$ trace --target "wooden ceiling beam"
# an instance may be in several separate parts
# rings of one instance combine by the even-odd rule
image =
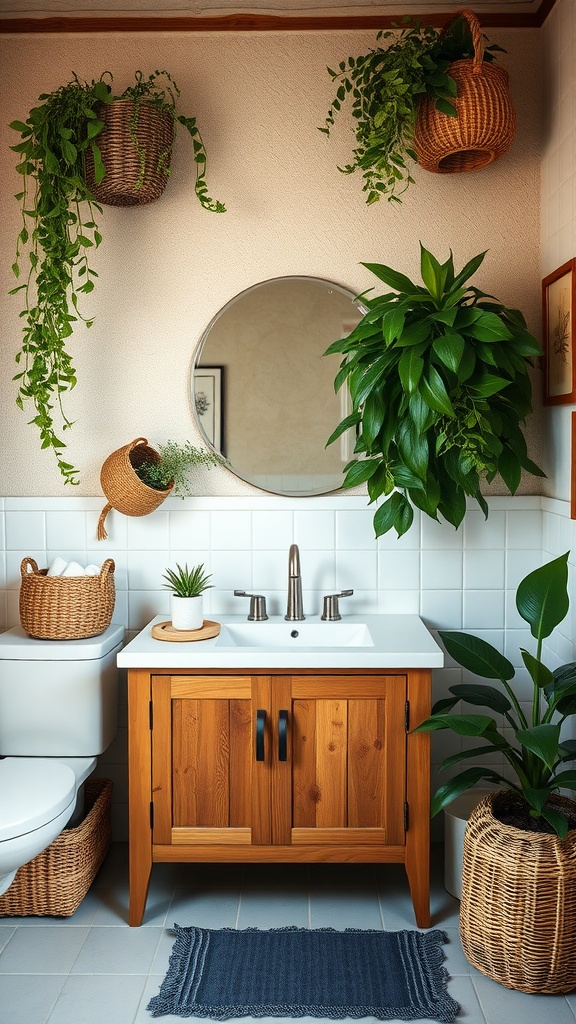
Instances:
[[[232,14],[204,17],[182,16],[162,16],[152,17],[144,15],[126,16],[111,15],[88,17],[64,15],[34,18],[26,17],[10,17],[0,19],[0,34],[69,33],[73,34],[123,32],[253,32],[279,31],[372,30],[393,27],[398,24],[403,15],[336,16],[278,16],[251,14]],[[535,14],[486,12],[477,14],[482,27],[525,28],[540,28],[557,0],[544,0]],[[410,15],[423,23],[441,27],[453,18],[455,12]]]

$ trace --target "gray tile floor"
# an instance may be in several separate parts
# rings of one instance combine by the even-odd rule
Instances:
[[[415,927],[405,874],[401,866],[331,865],[252,865],[247,867],[222,865],[154,865],[145,921],[140,929],[127,927],[127,853],[125,845],[114,845],[90,891],[72,918],[0,918],[0,1024],[142,1024],[153,1021],[145,1006],[157,991],[167,968],[173,940],[170,930],[173,923],[211,927],[277,927],[291,924],[302,927],[347,927],[399,929]],[[449,937],[446,965],[450,974],[449,991],[462,1007],[459,1024],[576,1024],[576,993],[569,996],[530,996],[508,990],[480,975],[464,958],[458,936],[458,902],[448,895],[442,885],[442,847],[433,847],[432,925],[446,930]],[[159,1019],[167,1024],[182,1024],[182,1018],[167,1016]]]

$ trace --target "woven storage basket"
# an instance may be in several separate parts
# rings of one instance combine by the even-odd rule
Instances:
[[[85,785],[87,815],[78,826],[65,830],[39,855],[19,869],[11,886],[0,898],[0,915],[15,916],[70,916],[76,911],[95,877],[110,846],[111,834],[110,817],[112,782],[107,779],[88,779]]]
[[[507,987],[528,993],[566,993],[576,988],[576,830],[571,831],[564,841],[553,835],[530,832],[506,825],[493,816],[492,804],[499,794],[493,794],[482,799],[472,813],[465,833],[460,918],[460,934],[464,952],[470,963],[484,974]],[[575,802],[555,795],[551,802],[560,810],[575,810]]]
[[[21,562],[21,581],[19,605],[21,626],[34,638],[50,640],[66,640],[87,638],[101,633],[110,625],[115,603],[114,562],[111,558],[104,561],[99,575],[92,577],[71,577],[47,576],[47,569],[40,570],[34,558],[26,557]]]
[[[147,515],[156,509],[172,491],[173,483],[163,491],[148,486],[138,476],[134,469],[146,461],[156,463],[161,461],[160,455],[153,448],[149,447],[146,438],[138,438],[114,452],[103,463],[100,477],[101,485],[108,502],[102,511],[98,524],[98,540],[105,539],[107,535],[104,524],[108,512],[113,508],[126,515],[135,517]]]
[[[456,173],[485,167],[503,155],[511,145],[516,130],[516,117],[509,90],[507,72],[497,65],[483,61],[484,47],[480,25],[474,13],[463,9],[456,16],[463,16],[469,23],[474,45],[474,58],[456,61],[449,66],[447,72],[457,83],[457,96],[453,101],[458,113],[457,117],[446,115],[436,109],[434,98],[424,98],[419,102],[415,127],[414,146],[419,164],[428,171],[439,173]]]
[[[96,139],[106,171],[101,183],[96,184],[91,149],[86,150],[86,183],[98,202],[115,206],[127,206],[142,205],[153,202],[161,196],[167,184],[171,152],[174,139],[174,121],[170,115],[145,102],[141,102],[137,110],[134,101],[118,99],[99,108],[99,116],[104,122],[104,127]],[[141,175],[141,153],[144,154],[145,166],[144,175],[141,185],[137,185]],[[135,119],[135,133],[139,149],[135,145],[131,128],[131,119]]]

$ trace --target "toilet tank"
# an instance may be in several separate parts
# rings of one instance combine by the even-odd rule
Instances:
[[[117,728],[118,676],[116,657],[123,644],[124,627],[113,623],[99,636],[78,640],[57,641],[33,639],[19,626],[0,634],[0,755],[59,757],[85,757],[98,755],[106,749],[115,737]]]

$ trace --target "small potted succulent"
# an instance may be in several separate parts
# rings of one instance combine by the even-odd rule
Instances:
[[[196,630],[202,628],[204,620],[203,613],[203,593],[214,585],[208,582],[212,578],[210,573],[205,572],[203,563],[188,570],[187,562],[183,568],[177,562],[175,571],[169,567],[163,577],[167,581],[162,585],[171,591],[171,619],[173,628],[181,630]]]

